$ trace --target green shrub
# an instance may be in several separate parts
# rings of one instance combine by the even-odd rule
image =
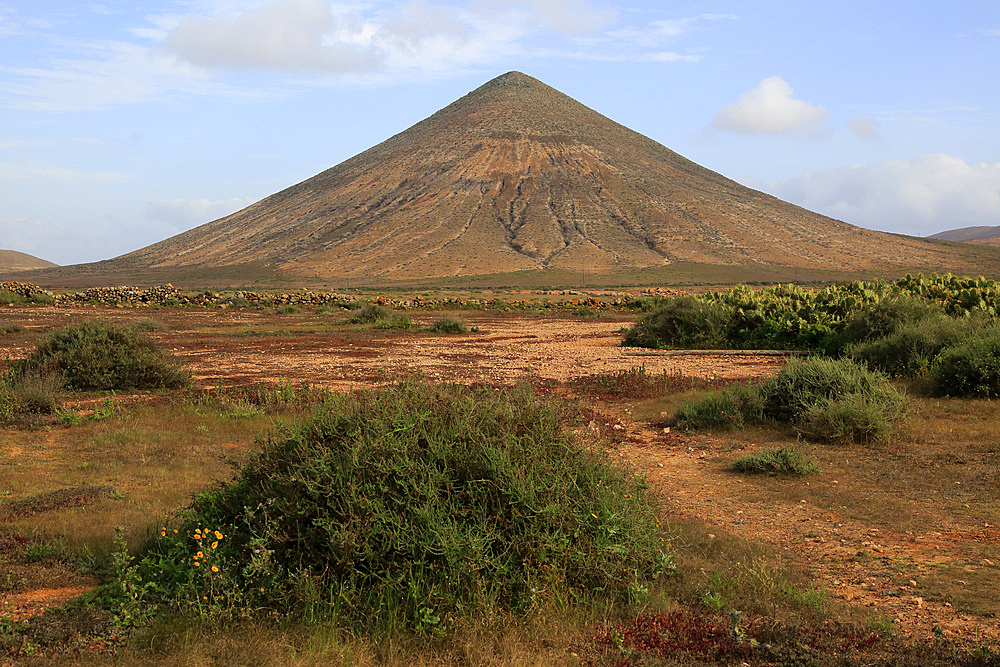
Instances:
[[[876,394],[899,395],[882,375],[870,371],[864,366],[848,359],[838,360],[819,358],[811,358],[807,360],[792,359],[786,367],[763,383],[760,391],[764,406],[763,410],[766,417],[779,422],[795,422],[809,408],[827,401],[853,394],[871,395]]]
[[[166,527],[143,559],[142,578],[152,582],[163,604],[232,613],[289,612],[337,614],[366,625],[403,623],[416,631],[443,626],[447,617],[488,609],[524,610],[553,599],[638,599],[649,582],[673,567],[642,481],[614,466],[607,455],[576,443],[561,426],[559,408],[524,389],[471,388],[410,382],[379,390],[337,396],[302,425],[266,440],[234,481],[197,497],[174,532]]]
[[[133,330],[141,332],[157,332],[165,330],[166,327],[161,323],[152,320],[147,318],[143,318],[131,323],[130,326]]]
[[[929,373],[932,390],[937,395],[995,398],[1000,397],[1000,334],[994,333],[976,338],[942,351],[932,364]]]
[[[905,414],[905,398],[897,392],[876,393],[852,393],[841,397],[824,400],[808,407],[798,419],[797,428],[803,435],[820,440],[837,440],[864,443],[886,440],[893,431],[895,422]]]
[[[408,329],[413,325],[409,317],[405,315],[400,315],[396,314],[389,318],[377,320],[372,326],[376,329],[388,330],[397,329]]]
[[[443,317],[436,320],[427,330],[437,333],[452,334],[462,334],[468,331],[464,324],[454,319],[446,317]]]
[[[664,297],[650,296],[644,296],[631,299],[624,303],[624,308],[630,310],[634,310],[647,313],[655,310],[665,305],[668,300]]]
[[[779,448],[762,450],[751,456],[740,458],[733,462],[732,467],[735,471],[754,474],[783,475],[796,475],[800,476],[819,472],[819,468],[812,459],[807,458],[794,444]]]
[[[728,323],[728,314],[722,306],[714,303],[705,303],[691,296],[685,296],[670,300],[666,305],[640,319],[625,335],[622,345],[627,346],[653,348],[709,348],[725,346],[725,333]]]
[[[14,370],[0,375],[0,423],[13,421],[34,414],[50,414],[57,411],[61,406],[60,393],[62,381],[58,375],[45,375],[34,372],[23,373]]]
[[[107,320],[90,320],[79,324],[71,325],[50,333],[42,342],[19,366],[23,373],[60,374],[66,388],[74,390],[116,390],[162,388],[172,388],[184,385],[188,380],[188,374],[177,364],[167,359],[150,338],[144,334]]]
[[[849,356],[893,377],[915,377],[926,372],[934,359],[943,349],[954,345],[975,334],[982,326],[977,319],[928,318],[923,320],[903,325],[894,333],[850,347],[847,352]]]
[[[0,292],[0,304],[5,305],[12,304],[19,305],[24,303],[25,299],[21,295],[9,290],[2,289]]]
[[[930,319],[938,320],[945,317],[943,309],[938,305],[921,298],[910,295],[896,295],[879,301],[856,311],[847,318],[843,334],[846,343],[855,343],[874,340],[894,334],[903,326]]]
[[[302,313],[302,309],[298,305],[292,304],[287,304],[276,310],[276,314],[281,315],[296,315]]]
[[[377,329],[407,329],[412,326],[412,322],[408,316],[399,314],[387,307],[375,304],[368,304],[360,308],[355,315],[350,318],[349,322],[356,324],[368,324]]]
[[[27,303],[38,305],[55,305],[55,298],[48,294],[39,292],[33,294],[27,299]]]
[[[673,423],[684,428],[735,428],[748,424],[764,422],[763,404],[758,385],[747,383],[738,383],[724,390],[711,392],[699,401],[682,405],[675,413]]]
[[[43,375],[29,372],[18,376],[11,384],[11,389],[19,405],[22,412],[36,414],[50,414],[54,412],[61,406],[60,393],[62,386],[62,380],[60,376],[51,374]]]
[[[809,436],[822,439],[842,439],[862,442],[884,438],[891,430],[895,421],[905,413],[905,397],[891,385],[885,377],[853,361],[814,358],[807,360],[792,360],[785,369],[758,385],[742,383],[708,395],[699,402],[682,406],[674,415],[674,423],[683,427],[736,427],[746,424],[771,422],[790,425]]]
[[[373,304],[365,304],[360,306],[355,314],[349,319],[350,323],[357,324],[373,324],[381,320],[391,319],[395,314],[393,310],[384,306]]]
[[[24,331],[25,327],[19,323],[3,321],[5,322],[0,322],[0,335],[7,335],[15,333],[20,333]]]

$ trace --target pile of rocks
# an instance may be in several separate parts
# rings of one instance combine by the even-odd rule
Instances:
[[[0,292],[4,291],[13,293],[25,298],[29,298],[38,294],[49,296],[53,296],[51,293],[31,283],[24,283],[11,281],[0,282]]]
[[[180,292],[170,284],[144,288],[123,286],[90,288],[82,292],[72,292],[56,296],[57,302],[96,302],[105,303],[154,304],[181,303]]]

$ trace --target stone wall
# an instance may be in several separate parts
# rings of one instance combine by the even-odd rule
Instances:
[[[336,306],[347,308],[363,300],[403,310],[424,308],[441,309],[453,308],[458,309],[511,310],[546,308],[627,308],[634,297],[628,293],[569,290],[540,290],[532,292],[534,299],[512,298],[469,298],[416,296],[412,299],[398,299],[384,296],[352,295],[306,290],[290,292],[259,292],[242,290],[227,294],[205,291],[194,293],[183,293],[170,284],[144,288],[127,286],[90,288],[86,290],[59,294],[47,291],[30,283],[0,282],[0,291],[6,290],[27,298],[40,294],[54,299],[56,304],[89,303],[138,306],[146,305],[169,306],[190,305],[224,307],[303,306],[307,307]],[[658,288],[645,292],[659,296],[668,296],[673,290]]]

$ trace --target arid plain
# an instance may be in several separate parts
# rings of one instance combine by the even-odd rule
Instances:
[[[796,434],[768,429],[689,434],[668,428],[665,419],[677,405],[698,393],[734,381],[767,376],[784,366],[786,356],[730,353],[640,354],[620,347],[621,331],[636,315],[608,310],[538,313],[414,310],[410,330],[376,330],[348,323],[346,313],[282,313],[258,308],[115,308],[94,306],[0,308],[0,320],[19,323],[23,329],[0,336],[0,359],[21,359],[49,330],[95,317],[145,324],[159,345],[179,359],[206,391],[259,383],[291,387],[306,384],[345,392],[417,376],[431,381],[494,384],[530,383],[540,391],[581,403],[592,416],[587,428],[608,435],[612,455],[648,479],[665,523],[684,527],[675,545],[680,559],[703,564],[701,585],[710,588],[716,571],[741,581],[757,568],[789,570],[842,616],[884,625],[887,634],[904,643],[946,641],[965,647],[1000,642],[996,612],[1000,593],[993,584],[1000,573],[1000,422],[990,401],[913,398],[911,415],[893,441],[877,445],[807,444],[807,449],[823,473],[803,478],[744,476],[729,470],[734,457],[796,439]],[[53,419],[0,430],[4,529],[0,579],[8,581],[3,594],[4,614],[16,621],[31,618],[94,587],[94,580],[45,555],[46,545],[110,544],[114,523],[154,523],[195,493],[232,474],[223,458],[243,458],[274,419],[233,420],[223,429],[194,415],[163,417],[156,407],[174,400],[162,393],[87,396],[66,405],[85,421],[71,426]],[[423,330],[444,313],[462,321],[471,330],[454,336]],[[86,422],[86,417],[114,405],[108,417]]]

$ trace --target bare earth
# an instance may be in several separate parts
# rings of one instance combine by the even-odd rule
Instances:
[[[824,464],[824,475],[780,483],[735,476],[725,468],[739,452],[729,439],[664,431],[660,425],[633,418],[624,405],[600,407],[622,437],[621,458],[645,473],[657,494],[667,502],[667,515],[702,522],[714,530],[776,545],[791,561],[805,565],[822,585],[840,600],[892,619],[905,635],[928,640],[935,625],[947,636],[989,642],[1000,641],[1000,622],[961,612],[942,600],[923,599],[915,581],[890,584],[881,568],[888,561],[912,563],[915,572],[926,572],[943,564],[971,568],[997,568],[1000,558],[983,558],[984,553],[1000,554],[1000,526],[957,521],[922,501],[893,497],[914,518],[912,531],[894,532],[859,522],[837,511],[830,499],[850,490],[877,495],[884,492],[849,475],[846,465]],[[619,347],[622,326],[632,321],[624,318],[576,319],[508,314],[463,316],[464,323],[479,330],[454,337],[402,331],[361,331],[318,325],[314,315],[275,317],[252,311],[205,311],[163,312],[105,310],[100,314],[127,319],[150,317],[168,328],[154,335],[185,362],[200,383],[207,385],[268,381],[305,382],[342,390],[369,386],[415,372],[437,379],[462,382],[510,383],[531,378],[566,380],[644,366],[648,372],[725,379],[767,376],[786,363],[783,357],[741,355],[635,356]],[[45,328],[96,315],[93,308],[41,308],[12,312],[24,326]],[[23,356],[26,347],[0,342],[0,359]],[[428,326],[439,314],[410,314],[417,325]],[[29,607],[34,601],[25,598],[19,606]],[[849,451],[843,456],[862,456],[863,452]]]

